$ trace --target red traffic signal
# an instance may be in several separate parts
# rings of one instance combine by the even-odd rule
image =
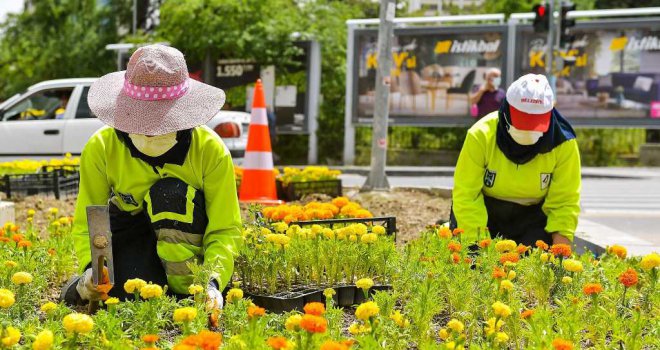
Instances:
[[[533,8],[535,15],[533,25],[535,32],[539,33],[543,32],[547,32],[549,29],[549,23],[551,15],[551,7],[547,4],[536,4]]]

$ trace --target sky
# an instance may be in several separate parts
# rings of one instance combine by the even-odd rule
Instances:
[[[4,22],[7,13],[10,12],[18,12],[22,11],[24,1],[22,0],[0,0],[0,22]]]

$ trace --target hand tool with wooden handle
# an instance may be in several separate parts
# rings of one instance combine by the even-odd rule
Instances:
[[[109,211],[108,206],[89,206],[86,208],[90,240],[92,279],[94,286],[98,287],[101,282],[103,285],[103,272],[104,266],[107,267],[107,273],[110,286],[114,285],[114,276],[111,233],[110,226]],[[98,302],[90,302],[89,307],[90,315],[98,309]]]

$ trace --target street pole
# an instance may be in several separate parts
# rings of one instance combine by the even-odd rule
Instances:
[[[362,188],[363,191],[376,190],[385,190],[389,189],[389,184],[385,172],[389,108],[389,96],[391,80],[392,51],[393,21],[395,16],[396,0],[381,0],[380,11],[380,19],[378,35],[378,48],[377,71],[375,85],[375,103],[373,121],[372,146],[371,155],[371,167],[369,175],[365,183]]]
[[[554,36],[555,34],[555,28],[556,26],[554,12],[556,7],[555,4],[555,0],[548,0],[547,4],[549,8],[548,11],[550,17],[549,20],[548,35],[546,45],[546,75],[554,94],[556,90],[556,80],[553,74],[553,61],[555,42]]]
[[[132,34],[134,35],[136,34],[137,26],[137,0],[133,0],[132,27]]]

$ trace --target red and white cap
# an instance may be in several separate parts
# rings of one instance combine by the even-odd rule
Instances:
[[[507,91],[506,96],[509,106],[512,125],[519,130],[546,132],[549,128],[554,101],[554,95],[551,87],[547,79],[544,75],[528,74],[521,77],[510,85]]]

